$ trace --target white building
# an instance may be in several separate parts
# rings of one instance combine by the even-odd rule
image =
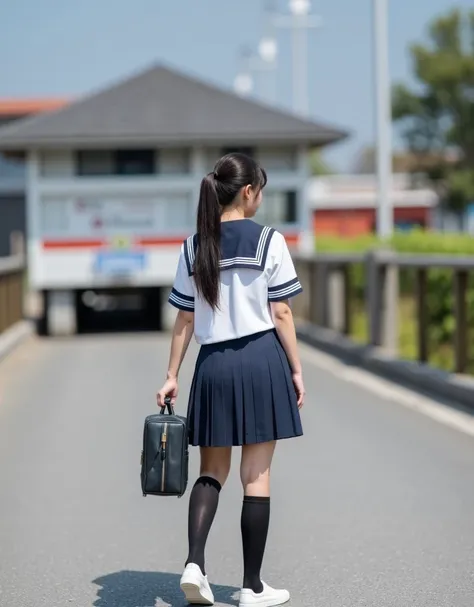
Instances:
[[[378,201],[377,175],[331,175],[311,179],[308,186],[308,204],[313,210],[313,224],[317,235],[357,236],[375,232]],[[392,187],[390,198],[393,209],[395,227],[399,229],[409,229],[416,226],[428,228],[433,226],[439,201],[436,193],[425,184],[415,185],[411,176],[407,174],[393,174]]]
[[[27,176],[28,263],[31,288],[44,293],[45,313],[42,326],[45,333],[72,334],[80,323],[82,302],[95,300],[81,297],[85,291],[106,292],[112,289],[135,289],[148,296],[154,312],[157,300],[166,301],[167,288],[172,284],[181,241],[194,231],[195,213],[201,179],[221,155],[231,150],[241,150],[256,157],[268,171],[269,181],[260,219],[282,230],[294,244],[301,230],[311,230],[311,215],[305,196],[308,177],[308,151],[344,138],[344,132],[262,105],[159,65],[56,111],[18,122],[0,129],[0,149],[11,154],[26,156]]]

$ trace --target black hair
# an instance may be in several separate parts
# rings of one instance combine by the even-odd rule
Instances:
[[[220,292],[219,287],[219,278],[221,218],[223,210],[233,202],[242,188],[248,185],[258,191],[264,188],[267,182],[266,172],[252,158],[240,153],[232,153],[224,156],[216,163],[213,171],[205,176],[201,183],[200,194],[197,215],[197,229],[198,239],[196,255],[194,266],[194,279],[197,291],[202,298],[214,309],[218,306]]]

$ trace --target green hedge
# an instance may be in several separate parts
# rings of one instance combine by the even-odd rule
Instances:
[[[474,255],[474,237],[463,234],[449,234],[416,230],[408,232],[396,232],[390,240],[383,242],[375,236],[365,235],[360,237],[344,238],[329,236],[318,237],[316,243],[317,250],[321,252],[363,252],[382,245],[388,245],[396,251],[403,253],[434,254]]]
[[[388,242],[382,242],[374,236],[366,236],[353,238],[319,237],[316,244],[318,252],[364,252],[383,245],[401,253],[459,255],[465,256],[474,255],[474,238],[467,235],[417,231],[406,233],[398,232]],[[453,347],[455,324],[454,311],[453,271],[434,268],[428,272],[428,286],[427,303],[428,313],[430,362],[443,369],[450,370],[454,369]],[[417,357],[416,329],[417,323],[414,300],[415,284],[415,275],[413,270],[402,270],[400,277],[400,351],[402,358],[413,359]],[[364,269],[362,265],[352,267],[353,296],[355,301],[354,338],[358,341],[365,341],[367,337],[367,321],[364,308]],[[474,271],[469,278],[468,303],[469,326],[474,328]],[[472,330],[470,337],[470,372],[474,373],[474,347]]]

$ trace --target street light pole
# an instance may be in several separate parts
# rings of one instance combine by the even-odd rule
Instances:
[[[258,46],[258,50],[259,60],[257,68],[263,73],[264,79],[264,97],[266,101],[273,105],[277,105],[277,96],[276,75],[277,69],[278,47],[274,18],[275,14],[275,6],[273,0],[269,0],[266,4],[265,9],[265,16],[264,33]]]
[[[308,34],[310,29],[319,28],[322,24],[322,19],[318,16],[311,14],[311,0],[289,0],[290,15],[278,15],[275,19],[276,26],[290,29],[292,34],[293,108],[294,112],[305,118],[309,115],[309,97],[308,42]],[[314,252],[313,212],[308,197],[308,184],[309,180],[308,151],[305,145],[299,149],[298,158],[298,163],[300,178],[300,184],[298,190],[300,229],[298,246],[301,252]]]
[[[276,74],[278,51],[278,46],[275,31],[273,3],[266,5],[266,13],[264,33],[258,45],[256,54],[251,50],[246,48],[241,53],[240,69],[234,81],[234,87],[237,93],[243,96],[248,96],[254,91],[255,81],[255,74],[261,74],[260,96],[270,105],[276,105],[277,101],[276,80]]]
[[[305,116],[309,115],[308,71],[308,33],[309,29],[317,28],[321,26],[322,22],[321,17],[310,14],[311,6],[310,0],[289,0],[290,16],[282,15],[277,16],[275,20],[276,25],[280,27],[290,28],[292,30],[293,62],[293,107],[295,112]]]
[[[393,232],[393,210],[391,197],[392,191],[392,146],[391,135],[392,123],[391,100],[390,79],[388,49],[388,0],[373,0],[374,46],[374,63],[376,114],[377,152],[378,201],[377,222],[377,233],[380,238],[385,239],[390,237]]]

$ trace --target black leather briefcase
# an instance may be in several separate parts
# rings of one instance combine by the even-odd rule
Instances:
[[[151,415],[145,418],[143,437],[143,448],[141,460],[141,483],[143,495],[172,496],[180,497],[185,493],[188,480],[188,436],[186,419],[175,414],[168,398],[160,413]]]

